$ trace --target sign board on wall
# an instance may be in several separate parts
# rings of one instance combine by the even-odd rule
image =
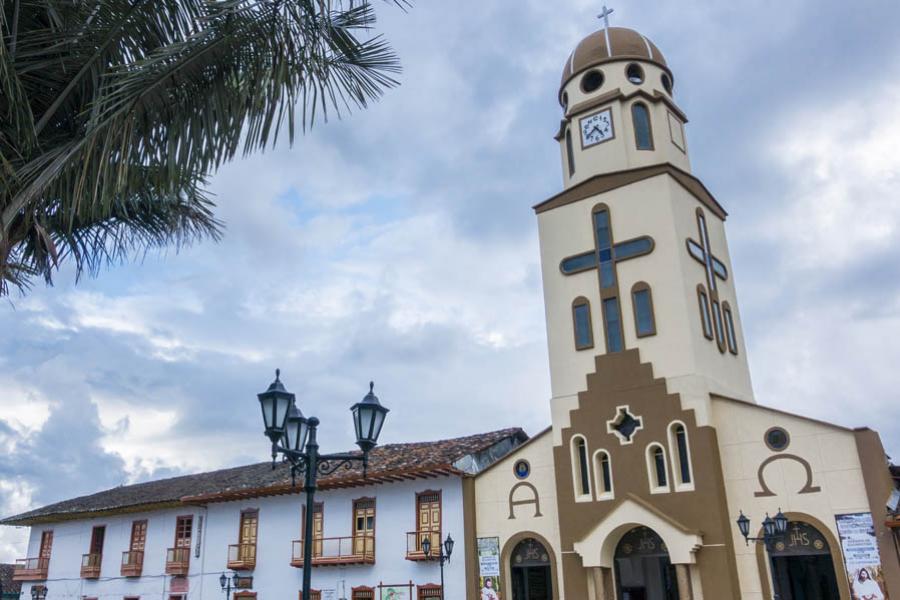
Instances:
[[[500,546],[498,537],[488,537],[484,538],[477,538],[477,551],[479,567],[479,587],[481,591],[481,600],[500,600],[501,596],[500,569]]]
[[[380,595],[379,596],[379,600],[413,600],[412,591],[413,584],[411,582],[407,584],[389,585],[379,584]]]
[[[854,513],[835,516],[839,536],[844,558],[846,572],[852,593],[853,600],[889,599],[885,587],[882,569],[873,520],[871,513]]]

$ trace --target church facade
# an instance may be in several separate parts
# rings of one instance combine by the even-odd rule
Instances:
[[[556,138],[561,150],[564,190],[534,207],[538,219],[552,390],[552,426],[476,477],[476,531],[485,558],[478,584],[484,595],[523,600],[823,599],[850,600],[900,598],[900,569],[896,536],[885,524],[893,484],[879,436],[869,429],[854,430],[755,404],[725,227],[727,211],[691,171],[685,128],[688,119],[673,97],[674,74],[654,42],[627,28],[607,28],[585,37],[566,60],[559,92],[563,116]],[[775,534],[764,540],[762,521],[769,515]],[[743,515],[750,519],[746,541],[737,522]]]

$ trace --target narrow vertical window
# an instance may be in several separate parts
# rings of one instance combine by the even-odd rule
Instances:
[[[656,330],[651,289],[645,282],[638,282],[632,288],[632,299],[636,332],[638,338],[656,335]]]
[[[717,301],[713,300],[712,304],[714,323],[717,344],[721,352],[725,352],[725,340],[724,329],[721,311],[719,303]]]
[[[583,436],[578,435],[572,438],[571,445],[571,451],[573,463],[573,478],[575,482],[575,491],[576,499],[589,499],[591,493],[587,446]]]
[[[572,139],[571,130],[567,129],[565,135],[566,153],[568,165],[569,178],[573,176],[575,172],[575,165]]]
[[[597,450],[594,455],[594,460],[595,478],[598,487],[597,494],[597,499],[611,499],[613,492],[613,487],[611,465],[609,453],[603,450]]]
[[[632,105],[632,113],[635,136],[636,148],[639,150],[653,150],[653,146],[652,133],[649,112],[647,106],[642,103],[636,103]]]
[[[698,287],[698,301],[704,337],[713,340],[712,322],[711,322],[709,301],[704,286],[700,285]]]
[[[592,349],[594,345],[589,301],[585,297],[580,297],[573,301],[572,309],[575,341],[576,350]]]
[[[651,493],[665,493],[670,491],[668,482],[666,453],[662,445],[658,443],[651,443],[646,450],[646,464]]]
[[[613,297],[603,299],[603,312],[605,324],[605,332],[608,352],[620,352],[623,348],[622,334],[618,298]]]
[[[676,491],[688,491],[694,489],[693,484],[692,471],[690,455],[688,435],[686,427],[682,422],[677,421],[670,424],[668,430],[669,447],[670,453],[673,457],[673,477],[676,479],[675,486]]]
[[[732,354],[737,355],[738,353],[735,328],[732,311],[727,302],[723,302],[722,307],[723,308],[724,320],[728,349]]]
[[[653,452],[653,458],[654,462],[656,483],[658,487],[665,487],[667,484],[666,469],[665,457],[664,450],[660,447],[656,447]]]

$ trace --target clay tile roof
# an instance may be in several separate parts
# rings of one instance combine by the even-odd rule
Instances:
[[[13,581],[13,573],[15,565],[11,564],[6,564],[0,563],[0,590],[4,595],[9,594],[18,594],[21,589],[21,582]]]
[[[640,60],[654,63],[669,71],[665,58],[653,42],[636,31],[627,28],[615,27],[609,27],[610,44],[612,52],[607,48],[605,33],[602,29],[590,34],[581,41],[567,60],[562,74],[561,89],[574,76],[590,67],[616,60]]]
[[[290,469],[280,462],[273,471],[271,461],[208,472],[122,486],[53,504],[0,520],[0,525],[24,525],[89,517],[98,513],[119,512],[133,512],[187,503],[195,503],[301,492],[302,479],[292,488]],[[367,478],[363,479],[361,466],[339,470],[318,480],[320,489],[354,486],[452,474],[464,475],[468,472],[461,461],[487,451],[488,461],[492,463],[528,437],[520,427],[501,430],[458,438],[427,442],[388,444],[376,447],[369,455]],[[505,440],[513,441],[499,454],[489,451]]]

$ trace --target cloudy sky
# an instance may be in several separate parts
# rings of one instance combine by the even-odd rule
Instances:
[[[220,216],[228,223],[225,240],[115,268],[77,285],[65,271],[56,284],[0,305],[0,514],[7,515],[56,500],[136,480],[263,460],[267,453],[254,394],[270,383],[276,365],[307,413],[321,417],[326,450],[346,449],[353,442],[348,407],[365,393],[371,377],[383,402],[392,409],[383,441],[439,438],[516,425],[534,433],[549,423],[549,385],[535,218],[529,207],[562,188],[558,149],[552,138],[561,117],[555,97],[562,65],[577,41],[596,28],[597,2],[530,0],[457,0],[449,4],[420,0],[409,12],[379,4],[380,25],[404,62],[403,84],[370,109],[318,127],[295,144],[225,166],[213,180]],[[888,452],[900,457],[900,344],[900,110],[900,38],[896,34],[900,5],[891,1],[670,2],[633,0],[616,6],[612,24],[636,28],[657,42],[675,73],[676,100],[692,120],[687,129],[694,169],[731,213],[727,227],[756,394],[760,402],[849,426],[871,425],[881,431]],[[0,563],[24,556],[24,530],[0,530]]]

